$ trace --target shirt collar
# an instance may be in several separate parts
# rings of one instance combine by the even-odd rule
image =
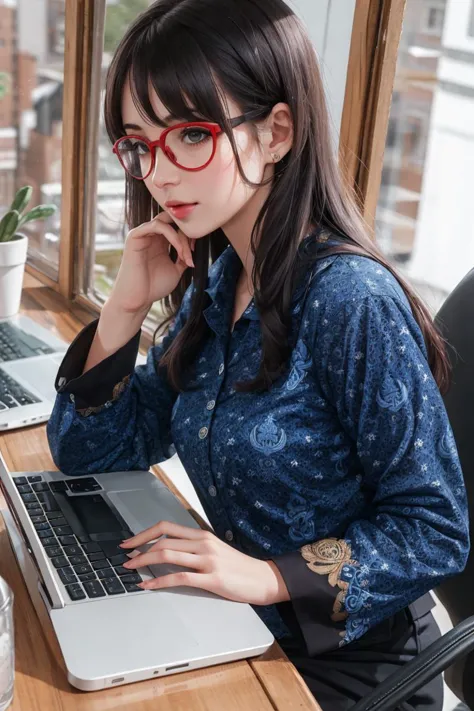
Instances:
[[[222,335],[227,332],[233,307],[236,285],[241,269],[241,259],[230,244],[222,253],[210,268],[208,279],[209,286],[204,290],[210,297],[211,303],[204,311],[204,315],[210,327],[218,334]],[[298,251],[304,256],[315,252],[314,248],[316,242],[316,250],[321,243],[327,246],[328,242],[332,242],[327,231],[318,228],[302,240]],[[299,310],[298,305],[305,294],[314,270],[308,266],[303,273],[296,286],[292,299],[292,308],[295,313]],[[254,321],[261,320],[253,298],[248,307],[242,315],[242,318]],[[316,271],[319,271],[318,267],[323,265],[316,265]]]

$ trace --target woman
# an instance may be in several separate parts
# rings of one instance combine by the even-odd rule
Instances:
[[[331,145],[326,106],[314,51],[302,24],[282,0],[159,0],[139,17],[123,38],[108,73],[105,108],[107,130],[127,175],[127,236],[120,271],[98,321],[85,328],[70,347],[57,376],[58,397],[47,431],[56,466],[70,474],[145,469],[171,455],[173,442],[214,528],[214,535],[163,522],[122,544],[128,550],[167,535],[126,565],[132,570],[165,560],[189,569],[142,585],[155,590],[185,584],[252,604],[294,662],[324,711],[345,710],[440,634],[429,609],[434,605],[428,592],[444,578],[463,570],[469,547],[465,492],[455,446],[439,390],[447,384],[447,363],[441,341],[425,309],[372,243],[352,197],[343,187]],[[141,326],[153,303],[164,299],[174,323],[162,343],[150,349],[146,365],[134,368]],[[434,711],[442,709],[442,684],[438,677],[403,708]]]

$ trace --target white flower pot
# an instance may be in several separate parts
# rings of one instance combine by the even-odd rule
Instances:
[[[0,242],[0,319],[10,317],[16,314],[19,310],[23,283],[24,270],[27,254],[28,239],[25,235],[17,234],[13,240],[6,242]]]

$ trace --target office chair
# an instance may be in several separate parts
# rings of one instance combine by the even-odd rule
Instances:
[[[437,640],[415,658],[380,684],[365,698],[352,707],[352,711],[395,711],[401,703],[410,699],[416,692],[433,678],[444,671],[446,684],[470,709],[474,708],[474,555],[473,551],[463,572],[443,582],[435,591],[447,611],[455,627]],[[449,296],[436,317],[437,326],[448,343],[447,349],[452,369],[452,379],[450,388],[444,399],[457,447],[464,475],[469,509],[469,519],[473,521],[474,507],[474,268],[467,275]]]

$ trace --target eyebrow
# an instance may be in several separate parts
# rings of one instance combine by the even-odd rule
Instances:
[[[130,129],[143,131],[144,129],[143,127],[137,124],[129,123],[125,124],[124,125],[124,130]],[[169,115],[164,118],[163,123],[167,123],[170,121],[175,120],[175,116]]]

